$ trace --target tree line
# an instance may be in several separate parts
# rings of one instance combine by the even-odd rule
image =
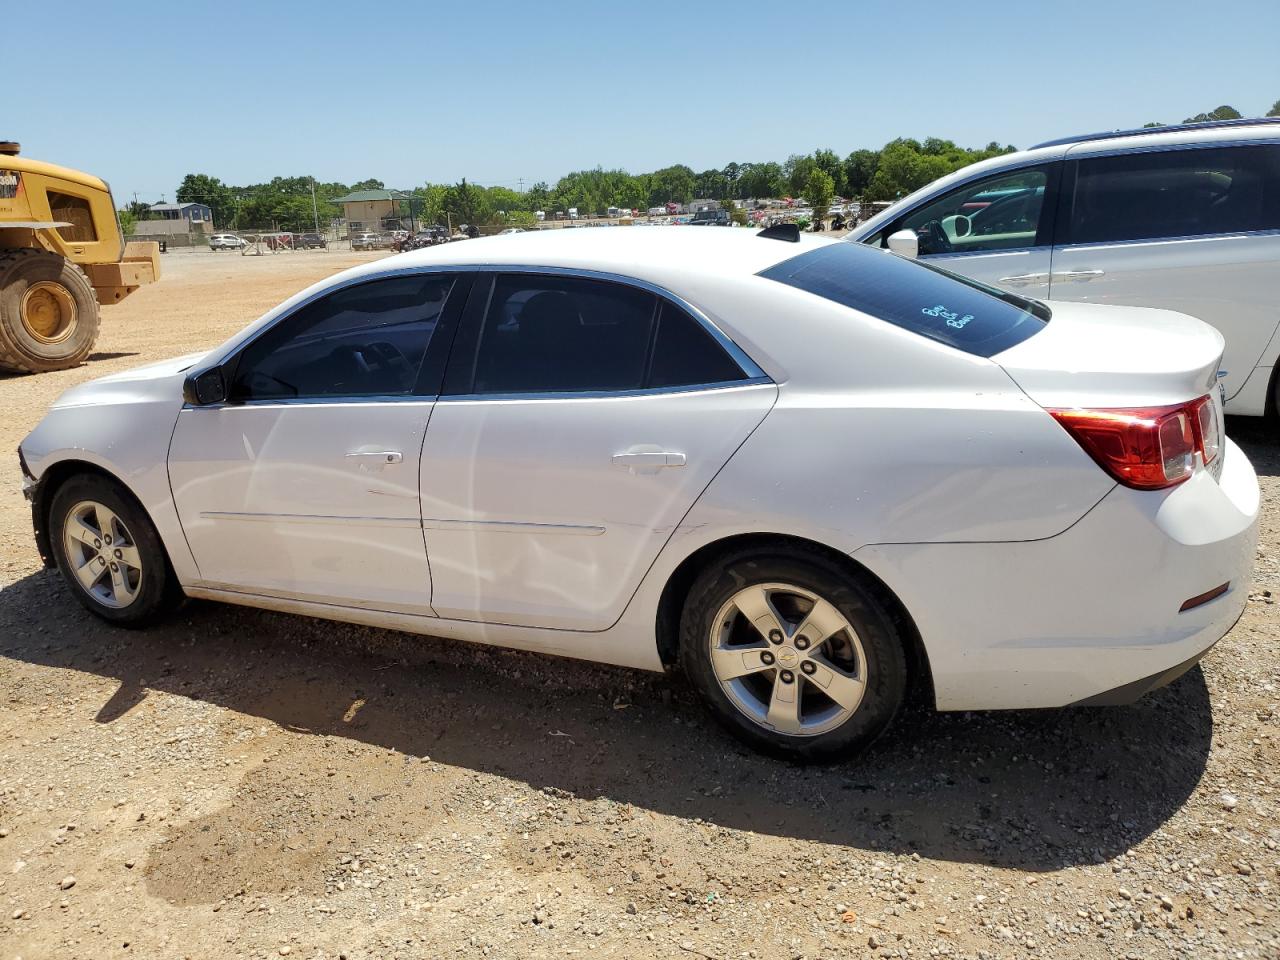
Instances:
[[[683,163],[642,174],[600,167],[568,173],[553,184],[538,181],[525,191],[460,181],[454,184],[427,183],[405,192],[413,198],[400,204],[402,215],[411,215],[420,223],[482,224],[501,223],[524,225],[534,222],[536,210],[552,214],[575,207],[583,214],[604,214],[610,207],[645,210],[671,202],[686,204],[695,198],[724,201],[799,196],[824,209],[834,196],[877,202],[899,198],[961,167],[1016,149],[993,141],[980,148],[964,148],[949,140],[932,137],[921,140],[897,138],[878,150],[858,149],[843,157],[828,148],[789,156],[785,161],[735,162],[698,172]],[[265,183],[234,187],[209,174],[190,173],[174,192],[177,202],[199,202],[210,206],[218,229],[276,229],[302,231],[343,215],[335,199],[354,191],[386,188],[381,180],[371,179],[349,184],[313,181],[309,176],[277,177]],[[1235,108],[1225,105],[1182,121],[1187,123],[1243,117]],[[134,203],[120,211],[125,228],[151,215],[148,204]],[[1265,116],[1280,116],[1279,100]]]

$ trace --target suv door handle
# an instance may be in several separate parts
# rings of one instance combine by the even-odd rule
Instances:
[[[1092,270],[1064,271],[1052,273],[1052,279],[1056,281],[1088,281],[1105,275],[1105,271],[1098,269]]]
[[[999,278],[997,282],[1017,286],[1022,286],[1047,281],[1050,276],[1046,271],[1041,273],[1032,273]]]

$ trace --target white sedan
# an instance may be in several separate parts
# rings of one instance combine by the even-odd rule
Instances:
[[[803,234],[785,224],[765,231],[615,230],[513,235],[417,251],[353,268],[299,293],[211,352],[107,377],[67,391],[19,448],[40,551],[83,605],[113,624],[143,625],[184,595],[650,669],[680,665],[729,729],[756,747],[803,759],[850,755],[883,731],[914,684],[945,711],[1129,702],[1187,670],[1234,624],[1246,602],[1256,535],[1259,489],[1249,460],[1223,434],[1217,374],[1223,338],[1200,321],[1156,310],[1031,302],[868,247]]]

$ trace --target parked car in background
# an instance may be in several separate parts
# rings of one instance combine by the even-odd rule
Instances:
[[[688,222],[692,225],[721,226],[728,226],[732,223],[729,211],[722,209],[715,210],[702,210],[695,213]]]
[[[353,235],[351,238],[351,248],[354,250],[370,250],[379,248],[382,244],[378,235],[366,232]]]
[[[1201,123],[1066,138],[978,163],[938,180],[873,217],[848,235],[850,240],[893,249],[978,280],[1041,299],[1168,308],[1195,316],[1217,327],[1226,341],[1221,377],[1230,413],[1260,415],[1278,409],[1280,342],[1280,119]]]
[[[248,245],[247,242],[237,235],[236,234],[214,234],[209,239],[209,248],[215,251],[220,250],[238,250]]]
[[[327,243],[321,235],[316,233],[295,234],[294,241],[294,249],[327,249]]]
[[[67,390],[18,450],[41,555],[60,568],[73,598],[108,622],[140,626],[186,595],[658,670],[678,662],[719,719],[752,746],[803,759],[848,755],[877,737],[917,684],[945,711],[1127,702],[1187,671],[1234,623],[1245,607],[1255,550],[1259,487],[1249,460],[1224,434],[1215,380],[1223,339],[1212,327],[1173,312],[1026,300],[884,252],[779,226],[766,231],[560,230],[437,247],[359,266],[309,287],[212,351],[108,376]]]

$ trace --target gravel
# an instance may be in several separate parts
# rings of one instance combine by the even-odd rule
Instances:
[[[1132,707],[990,714],[909,713],[857,764],[803,769],[751,754],[717,731],[680,680],[229,607],[192,602],[159,628],[117,631],[85,615],[35,557],[14,463],[0,503],[0,958],[205,957],[399,958],[568,956],[762,958],[1280,957],[1276,745],[1280,676],[1274,596],[1280,589],[1280,451],[1267,424],[1234,420],[1227,428],[1253,459],[1263,482],[1264,512],[1251,600],[1242,620],[1197,669]],[[88,366],[41,377],[0,378],[0,450],[11,450],[61,390],[88,378],[215,343],[281,298],[362,255],[298,253],[252,259],[199,252],[166,256],[165,279],[104,313],[104,334]]]

